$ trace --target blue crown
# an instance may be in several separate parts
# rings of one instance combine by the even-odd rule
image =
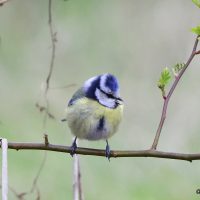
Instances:
[[[106,74],[105,87],[109,88],[111,91],[112,92],[114,93],[118,91],[119,87],[118,81],[117,81],[116,77],[111,74]]]
[[[117,80],[116,77],[111,74],[106,73],[108,74],[104,74],[94,77],[93,77],[89,79],[85,82],[84,87],[85,93],[88,98],[96,99],[96,97],[95,93],[96,89],[98,89],[102,91],[107,94],[112,94],[116,96],[118,96],[119,89],[119,85]]]

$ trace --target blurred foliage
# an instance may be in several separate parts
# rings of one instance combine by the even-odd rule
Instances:
[[[171,74],[168,68],[166,66],[161,73],[160,77],[158,81],[158,84],[157,84],[160,89],[161,89],[163,96],[165,96],[165,88],[167,84],[168,84],[171,79]]]
[[[200,35],[200,26],[199,26],[192,28],[192,32],[198,35]]]
[[[155,87],[159,73],[163,66],[171,66],[179,60],[185,61],[189,55],[195,38],[188,30],[198,24],[200,15],[199,10],[188,0],[165,1],[155,0],[142,1],[132,0],[84,0],[53,1],[53,25],[57,33],[56,53],[55,66],[48,95],[50,106],[50,111],[57,118],[54,120],[48,119],[46,129],[43,129],[43,114],[36,109],[35,104],[38,100],[43,103],[43,85],[49,69],[51,50],[51,42],[48,24],[48,1],[22,0],[18,1],[12,0],[0,7],[0,95],[1,99],[0,110],[0,131],[1,137],[5,137],[10,141],[23,142],[42,142],[44,132],[48,134],[50,143],[70,145],[72,137],[66,123],[61,123],[65,108],[74,91],[87,79],[97,74],[108,72],[115,74],[119,80],[121,88],[121,95],[125,102],[125,111],[123,121],[118,132],[109,142],[112,149],[143,149],[150,148],[157,128],[161,112],[162,102],[159,91]],[[195,190],[200,188],[200,178],[198,174],[200,162],[189,163],[181,161],[147,158],[129,158],[111,159],[110,163],[104,158],[88,156],[81,156],[81,164],[84,195],[87,200],[113,199],[118,200],[124,199],[128,200],[137,199],[153,200],[158,199],[168,200],[187,199],[200,199]],[[167,151],[184,152],[199,152],[200,136],[200,115],[198,111],[200,95],[199,84],[199,57],[197,57],[188,69],[172,97],[170,103],[166,121],[162,132],[158,149]],[[38,185],[42,199],[72,199],[72,158],[67,154],[48,152],[44,169],[39,179]],[[18,151],[9,150],[9,184],[18,192],[29,191],[44,155],[42,151]],[[80,141],[80,146],[100,148],[105,148],[105,141],[96,142]],[[35,199],[35,194],[26,198],[30,200]],[[8,199],[15,199],[11,191]],[[62,88],[63,86],[72,84],[72,87]]]
[[[178,76],[179,72],[185,67],[185,63],[179,63],[175,64],[172,68],[173,74],[175,75],[175,77]]]
[[[192,0],[192,1],[196,6],[200,8],[200,0]]]

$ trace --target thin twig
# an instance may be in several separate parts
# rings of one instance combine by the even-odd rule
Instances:
[[[195,55],[197,55],[199,51],[196,51],[199,40],[199,36],[197,36],[197,37],[194,44],[191,55],[190,56],[184,67],[180,72],[174,81],[167,95],[164,99],[163,107],[161,116],[160,121],[155,137],[152,145],[151,150],[155,150],[157,147],[159,139],[163,126],[164,122],[166,118],[166,114],[168,106],[169,101],[176,87],[185,71],[188,67],[193,59]]]
[[[49,145],[48,136],[47,134],[44,134],[44,142],[47,147]]]
[[[15,190],[15,189],[10,186],[8,186],[8,188],[18,200],[24,200],[24,195],[25,197],[26,193],[20,193],[18,194]],[[0,183],[0,189],[2,189],[2,185]]]
[[[40,200],[41,199],[40,196],[40,191],[38,187],[37,189],[37,195],[36,200]]]
[[[187,161],[200,160],[200,153],[186,153],[166,152],[160,151],[148,149],[149,150],[115,150],[111,151],[110,157],[115,157],[113,158],[122,157],[148,157],[163,158],[168,159],[183,160]],[[67,153],[71,153],[71,147],[69,146],[50,144],[47,146],[43,143],[22,143],[10,142],[8,143],[8,147],[9,149],[22,150],[43,150],[50,151]],[[80,148],[80,147],[76,149],[76,154],[87,155],[98,156],[105,157],[105,150],[98,149],[84,148]]]
[[[9,190],[13,193],[16,198],[20,200],[24,200],[25,195],[27,195],[27,193],[26,192],[18,193],[15,191],[15,189],[10,186],[9,185]]]
[[[38,103],[36,103],[36,107],[39,108],[40,112],[44,112],[43,125],[44,128],[46,124],[47,117],[54,119],[55,118],[53,114],[50,113],[49,108],[48,92],[50,87],[50,81],[52,76],[54,65],[55,60],[56,44],[57,40],[56,35],[56,33],[53,28],[52,17],[52,0],[49,0],[48,3],[48,20],[49,30],[51,41],[52,50],[51,53],[51,57],[50,61],[49,70],[46,79],[45,84],[46,82],[45,87],[44,94],[45,106],[43,106]]]
[[[56,42],[57,41],[56,36],[56,32],[54,32],[52,22],[52,0],[49,0],[48,9],[48,20],[49,28],[51,39],[52,46],[51,59],[50,64],[49,71],[48,75],[46,79],[46,83],[45,94],[47,95],[48,90],[50,86],[50,80],[52,75],[54,64],[55,58]]]
[[[42,162],[36,175],[33,181],[32,186],[30,192],[30,193],[34,193],[32,192],[36,189],[35,188],[37,189],[36,185],[37,187],[37,182],[42,171],[44,167],[47,157],[47,153],[46,150],[42,161]],[[44,142],[45,146],[48,146],[49,145],[48,136],[47,134],[44,134]]]
[[[198,52],[197,50],[195,54],[197,54],[195,55],[200,54],[200,49]]]
[[[48,75],[47,74],[45,89],[44,94],[45,106],[41,106],[39,103],[36,103],[36,107],[41,111],[39,112],[44,112],[43,124],[43,128],[47,127],[46,126],[46,123],[47,117],[54,119],[56,117],[50,113],[49,108],[48,92],[50,87],[50,81],[51,79],[54,66],[55,57],[56,45],[56,40],[57,42],[56,35],[56,31],[55,33],[53,29],[52,18],[52,0],[49,0],[48,3],[48,22],[50,35],[52,48],[51,54],[51,58],[50,63]],[[40,194],[38,193],[39,191],[37,187],[37,182],[44,167],[46,160],[47,156],[47,152],[45,152],[42,162],[36,175],[33,181],[32,187],[31,188],[30,193],[33,193],[37,188],[37,199],[40,199]],[[47,134],[44,134],[44,142],[45,146],[47,146],[49,145],[48,136]]]
[[[2,6],[10,0],[0,0],[0,6]]]
[[[30,189],[30,193],[34,193],[32,192],[36,189],[34,188],[37,188],[37,182],[44,167],[47,157],[47,153],[46,150],[42,161],[42,162],[36,175],[33,181],[31,191]],[[46,147],[46,144],[45,145]]]

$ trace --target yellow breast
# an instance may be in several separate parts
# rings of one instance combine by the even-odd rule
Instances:
[[[123,111],[123,105],[120,105],[113,109],[109,108],[106,107],[91,99],[86,98],[82,98],[74,102],[76,103],[72,105],[67,108],[67,121],[70,128],[73,134],[79,138],[85,139],[92,140],[106,139],[112,136],[117,130],[119,124],[121,120]]]

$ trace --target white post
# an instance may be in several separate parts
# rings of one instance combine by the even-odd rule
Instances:
[[[74,156],[73,171],[73,192],[74,196],[73,199],[75,200],[79,200],[79,188],[78,184],[79,186],[78,181],[78,164],[79,160],[78,155],[75,154]]]
[[[7,154],[8,144],[7,139],[3,139],[5,138],[1,139],[2,156],[2,200],[7,200],[8,190],[8,178],[7,163]]]
[[[84,199],[83,194],[81,182],[81,178],[80,165],[79,156],[76,154],[74,154],[73,167],[73,200],[82,200]],[[78,141],[76,141],[76,142],[78,146]],[[73,138],[73,142],[74,140],[76,138]]]

